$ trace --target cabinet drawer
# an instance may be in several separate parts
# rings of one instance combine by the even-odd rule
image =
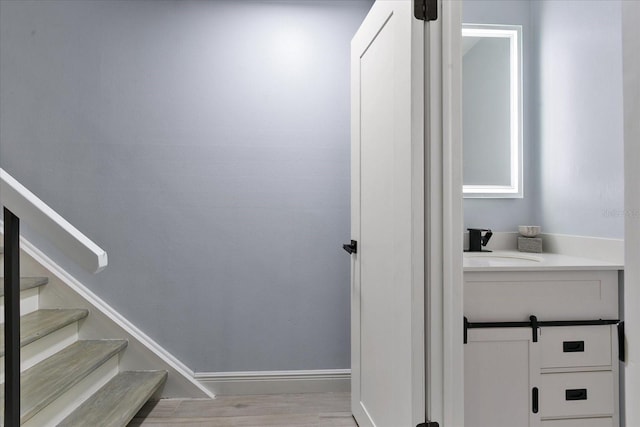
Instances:
[[[612,361],[611,325],[587,326],[553,327],[543,328],[540,335],[542,368],[555,368],[597,366],[610,366]]]
[[[614,386],[613,373],[609,371],[593,372],[541,374],[539,399],[540,403],[540,414],[542,418],[573,417],[611,416],[614,412]]]
[[[575,419],[553,420],[546,420],[541,422],[541,427],[614,427],[613,420],[612,418],[587,418],[585,419]]]

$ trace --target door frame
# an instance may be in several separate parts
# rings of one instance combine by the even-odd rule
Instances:
[[[429,23],[425,41],[425,57],[429,59],[429,67],[425,67],[425,140],[427,146],[425,150],[425,211],[426,233],[425,246],[426,304],[425,308],[426,368],[426,413],[429,419],[446,426],[460,427],[464,425],[463,284],[463,259],[462,126],[461,72],[462,68],[461,46],[462,0],[439,0],[439,19]]]
[[[636,286],[640,281],[640,249],[637,242],[640,238],[640,193],[637,183],[640,178],[637,162],[640,157],[640,128],[637,121],[640,114],[640,77],[637,72],[640,68],[640,56],[637,52],[640,45],[638,37],[640,31],[637,26],[637,21],[640,17],[640,5],[635,2],[622,1],[623,80],[624,108],[624,173],[625,235],[624,300],[624,313],[626,341],[626,350],[623,381],[625,389],[623,419],[628,427],[640,424],[640,409],[636,406],[640,395],[640,314],[636,308],[640,300],[640,289]]]

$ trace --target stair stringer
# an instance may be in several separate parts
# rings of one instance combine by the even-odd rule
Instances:
[[[45,276],[49,277],[49,283],[39,291],[40,308],[85,308],[89,310],[89,315],[83,322],[79,332],[79,339],[126,339],[129,345],[120,358],[119,370],[165,370],[169,373],[166,383],[154,397],[159,398],[215,398],[214,394],[194,378],[194,372],[114,309],[21,235],[21,274]]]

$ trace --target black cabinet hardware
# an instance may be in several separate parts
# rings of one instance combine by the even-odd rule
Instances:
[[[580,326],[617,325],[618,325],[619,349],[622,358],[624,354],[624,325],[618,320],[607,320],[605,319],[591,320],[545,321],[539,321],[536,316],[531,316],[530,321],[516,322],[470,322],[465,318],[463,325],[464,329],[463,333],[464,341],[466,345],[467,331],[469,329],[500,328],[517,328],[527,327],[532,328],[532,333],[533,341],[537,343],[538,337],[538,328],[547,327]]]
[[[569,353],[574,352],[585,352],[584,341],[564,341],[563,344],[563,352]]]
[[[624,321],[620,321],[617,326],[618,338],[618,343],[619,361],[624,362],[625,362],[625,328]]]
[[[468,333],[469,323],[467,318],[466,315],[463,319],[463,344],[467,344],[468,340]]]
[[[357,253],[357,241],[353,240],[352,239],[350,244],[343,244],[343,249],[349,253],[349,254],[353,254]]]
[[[538,342],[538,328],[539,326],[538,321],[536,316],[532,315],[530,317],[532,332],[532,341],[534,342]]]
[[[567,401],[583,400],[587,400],[587,389],[569,389],[565,391],[565,396]]]
[[[539,402],[538,404],[539,399],[539,395],[538,388],[533,386],[532,391],[532,412],[537,415],[539,408]]]
[[[428,421],[425,423],[421,423],[416,426],[417,427],[439,427],[439,423],[437,422],[432,422]]]

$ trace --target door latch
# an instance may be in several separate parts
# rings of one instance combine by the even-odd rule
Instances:
[[[353,254],[357,253],[357,241],[353,240],[352,239],[350,244],[343,244],[343,249],[349,253],[349,254]]]

